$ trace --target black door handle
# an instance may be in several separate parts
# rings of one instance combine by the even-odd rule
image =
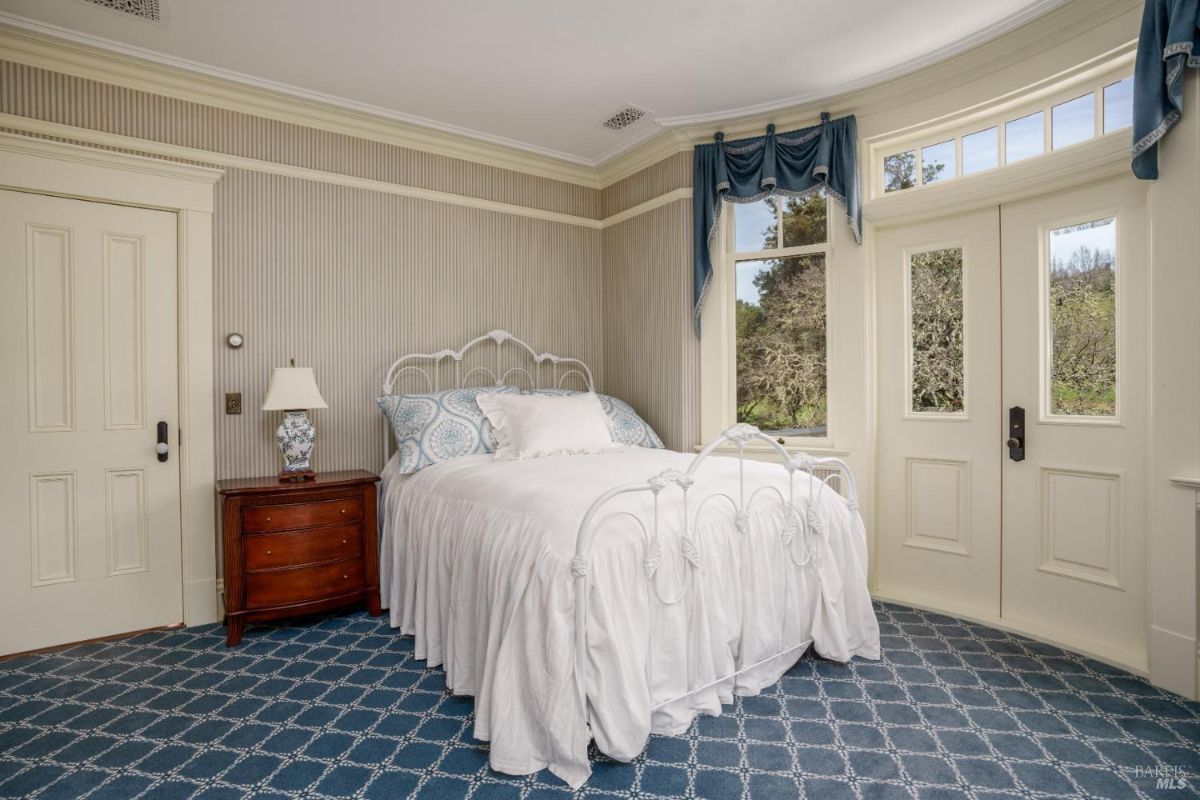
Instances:
[[[1014,461],[1023,461],[1025,457],[1025,408],[1018,406],[1009,408],[1008,438],[1006,444],[1009,450],[1009,458]]]
[[[156,448],[157,458],[159,462],[165,462],[168,460],[169,446],[169,427],[167,421],[159,421],[157,424],[157,441]]]

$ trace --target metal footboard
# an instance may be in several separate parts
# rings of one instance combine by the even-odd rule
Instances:
[[[857,514],[858,498],[854,476],[844,460],[832,457],[815,457],[804,453],[790,455],[777,441],[749,424],[737,424],[724,431],[697,454],[686,471],[667,470],[641,482],[619,486],[602,493],[591,505],[581,521],[571,567],[574,578],[576,670],[580,702],[587,717],[587,630],[592,548],[599,530],[615,518],[632,522],[644,542],[644,572],[653,609],[678,604],[691,592],[700,590],[699,574],[705,553],[699,534],[699,521],[710,504],[731,507],[742,548],[749,547],[750,509],[764,498],[776,498],[784,510],[783,521],[774,541],[788,564],[799,570],[818,557],[813,538],[821,536],[823,527],[815,509],[822,492],[836,490],[829,485],[835,478],[852,512]],[[736,447],[739,462],[736,493],[718,492],[699,499],[692,495],[696,472],[718,448],[729,445]],[[746,449],[749,444],[766,444],[788,475],[787,495],[774,486],[760,486],[747,494],[745,469]],[[664,537],[660,533],[660,494],[675,490],[682,492],[682,530],[679,536],[678,555],[665,553]],[[798,642],[752,664],[736,664],[737,670],[698,685],[689,659],[688,691],[651,706],[653,711],[727,681],[799,649],[808,642]],[[654,507],[647,520],[629,511],[615,510],[605,513],[610,502],[622,495],[651,493]],[[684,577],[673,587],[663,587],[660,566],[666,557],[677,557]],[[796,490],[796,472],[809,474],[807,490]],[[649,684],[652,667],[652,651],[648,646],[646,670]],[[745,604],[739,631],[745,631]]]

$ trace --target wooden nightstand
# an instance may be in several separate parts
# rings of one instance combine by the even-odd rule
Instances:
[[[374,617],[381,613],[378,579],[376,489],[377,475],[364,471],[321,473],[313,480],[286,484],[275,477],[218,481],[216,487],[222,502],[222,529],[224,556],[224,590],[228,647],[240,642],[246,622],[281,618],[363,603]]]

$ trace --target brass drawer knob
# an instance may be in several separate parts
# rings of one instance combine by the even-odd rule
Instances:
[[[342,543],[343,545],[347,544],[347,539],[342,539]]]
[[[346,513],[346,509],[341,507],[340,512],[343,515],[347,514]]]
[[[271,521],[271,517],[270,516],[266,516],[265,519],[266,522],[270,522]]]
[[[348,574],[344,574],[343,577],[343,579],[348,579]]]
[[[266,552],[267,555],[271,555],[273,550],[267,549]]]

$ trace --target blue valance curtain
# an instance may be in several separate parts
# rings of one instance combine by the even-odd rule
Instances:
[[[1146,0],[1138,46],[1135,69],[1132,166],[1135,176],[1145,179],[1158,178],[1157,143],[1180,118],[1182,111],[1185,66],[1200,69],[1200,0]]]
[[[819,125],[777,135],[774,125],[768,125],[766,136],[726,142],[722,133],[716,134],[714,143],[695,147],[693,192],[694,222],[693,236],[694,302],[696,334],[700,335],[700,314],[712,273],[710,244],[716,232],[722,201],[750,203],[774,194],[803,195],[823,188],[844,206],[856,240],[861,241],[861,212],[858,175],[856,121],[852,115],[830,121],[829,114],[823,114]]]

